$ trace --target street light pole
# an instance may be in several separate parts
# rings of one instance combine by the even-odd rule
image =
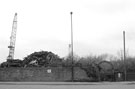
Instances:
[[[126,58],[125,45],[125,31],[123,31],[123,41],[124,53],[123,51],[124,55],[124,80],[126,81],[127,72],[126,71]]]
[[[70,12],[71,16],[71,53],[72,65],[72,83],[74,80],[74,69],[73,56],[73,28],[72,24],[73,26],[72,20],[72,16],[73,12]]]

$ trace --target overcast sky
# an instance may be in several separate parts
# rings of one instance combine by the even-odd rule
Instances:
[[[51,51],[56,54],[58,54],[61,58],[67,55],[69,50],[68,49],[68,44],[70,44],[70,11],[73,11],[73,19],[74,41],[74,51],[77,55],[82,56],[86,56],[91,54],[96,55],[107,53],[117,55],[118,51],[122,50],[123,46],[122,33],[124,29],[126,32],[126,49],[128,50],[129,54],[135,56],[135,0],[1,0],[0,3],[0,40],[0,62],[5,61],[9,53],[8,45],[9,45],[13,19],[15,13],[17,12],[18,14],[17,34],[15,52],[15,58],[22,59],[33,52],[42,50],[47,51]]]

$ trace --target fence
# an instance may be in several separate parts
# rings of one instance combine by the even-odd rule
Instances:
[[[135,72],[127,72],[127,79],[126,77],[127,81],[135,81]]]

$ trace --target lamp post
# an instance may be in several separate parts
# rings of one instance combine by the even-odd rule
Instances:
[[[71,18],[71,55],[72,67],[72,73],[71,77],[72,79],[72,83],[74,80],[74,69],[73,56],[73,29],[72,16],[73,12],[70,12]]]
[[[125,45],[125,31],[123,31],[123,41],[124,53],[123,51],[124,57],[124,80],[126,81],[127,72],[126,69],[126,58]]]

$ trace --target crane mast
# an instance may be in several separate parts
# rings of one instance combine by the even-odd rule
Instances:
[[[12,26],[12,30],[10,38],[10,45],[8,46],[9,50],[9,54],[7,58],[7,60],[8,60],[12,59],[10,60],[14,59],[14,55],[15,47],[16,36],[17,26],[17,13],[15,13]]]

